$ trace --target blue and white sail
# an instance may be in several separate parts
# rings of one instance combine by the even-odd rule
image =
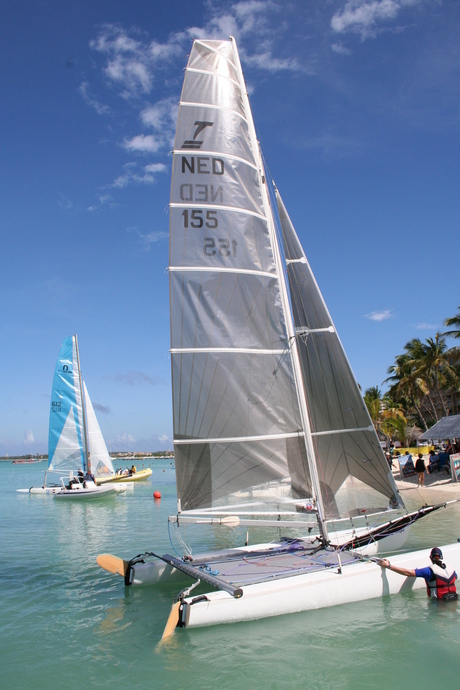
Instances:
[[[49,460],[48,471],[59,472],[65,475],[86,469],[87,457],[87,452],[81,389],[81,383],[76,336],[67,336],[61,346],[54,374],[51,397],[49,430],[48,453]]]

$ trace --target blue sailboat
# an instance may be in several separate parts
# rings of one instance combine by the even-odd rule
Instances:
[[[77,335],[65,337],[61,346],[54,373],[51,397],[48,448],[48,465],[42,487],[33,487],[18,491],[40,494],[53,494],[60,497],[89,497],[116,492],[114,487],[98,487],[92,482],[82,480],[87,472],[95,473],[99,476],[115,473],[85,386],[81,376]],[[93,464],[91,460],[91,449],[93,445],[95,450]],[[92,413],[87,417],[88,409]],[[90,420],[91,428],[87,427]]]

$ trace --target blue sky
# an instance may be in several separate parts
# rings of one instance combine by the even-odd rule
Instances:
[[[172,140],[184,69],[193,37],[236,37],[264,154],[308,256],[362,390],[384,381],[387,370],[409,339],[432,337],[459,305],[459,236],[460,4],[453,0],[335,0],[159,1],[17,0],[2,7],[1,37],[0,280],[0,454],[46,452],[51,381],[62,337],[78,333],[83,374],[104,434],[111,450],[172,448],[172,416],[169,349],[168,258],[168,211]]]

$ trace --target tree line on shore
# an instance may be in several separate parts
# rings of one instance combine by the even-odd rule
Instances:
[[[437,334],[423,342],[418,338],[414,338],[405,345],[403,353],[396,356],[395,363],[388,368],[388,377],[382,384],[390,385],[388,391],[383,394],[377,385],[365,391],[364,400],[376,430],[386,437],[406,443],[414,441],[421,432],[427,430],[441,418],[459,412],[460,374],[460,349],[458,345],[448,348],[445,340],[449,337],[460,340],[460,304],[459,314],[446,319],[443,324],[451,329]]]

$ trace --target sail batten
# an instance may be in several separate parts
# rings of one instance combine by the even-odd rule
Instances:
[[[213,77],[218,78],[227,79],[231,82],[237,87],[239,88],[239,84],[231,77],[227,75],[212,75]],[[210,73],[205,70],[194,68],[189,67],[188,70],[190,73],[194,73],[203,74],[210,75],[208,74]]]
[[[356,428],[334,429],[329,429],[325,431],[312,432],[311,436],[319,436],[331,434],[340,434],[344,433],[357,432],[367,431],[374,432],[374,426],[370,425],[366,427]]]
[[[223,159],[231,159],[243,164],[251,168],[256,171],[258,171],[258,167],[255,163],[250,160],[242,158],[232,153],[225,151],[219,152],[219,157]],[[200,156],[209,156],[215,154],[214,151],[202,148],[202,142],[198,142],[199,146]],[[172,154],[176,156],[180,155],[184,155],[188,152],[182,147],[179,149],[173,149]],[[171,201],[170,206],[174,205]]]
[[[273,278],[274,274],[270,272],[237,268],[223,268],[221,267],[217,269],[213,267],[204,266],[198,265],[200,266],[170,266],[167,271],[184,272],[199,272],[228,273],[232,273],[244,275],[251,275],[263,277]]]
[[[174,439],[174,445],[187,444],[196,444],[203,443],[204,439],[208,443],[212,444],[223,443],[252,442],[256,442],[273,439],[284,439],[301,437],[305,434],[300,429],[299,431],[290,433],[252,436],[240,436],[220,438],[190,439],[183,440],[179,439]]]
[[[170,349],[170,353],[176,354],[179,353],[229,353],[252,354],[258,354],[262,355],[271,354],[286,354],[290,351],[286,349],[277,349],[265,350],[257,348],[234,348],[231,347],[227,348],[176,348]]]
[[[218,209],[222,211],[228,211],[245,214],[259,218],[264,221],[266,220],[265,216],[261,213],[255,212],[249,209],[240,208],[235,206],[232,207],[230,206],[207,204],[207,209]],[[171,203],[170,208],[199,209],[203,207],[203,203],[187,203]]]

